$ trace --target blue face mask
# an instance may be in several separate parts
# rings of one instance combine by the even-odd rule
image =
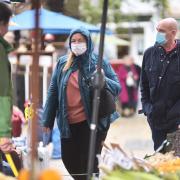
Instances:
[[[161,32],[157,32],[156,39],[156,43],[161,44],[159,45],[163,45],[167,42],[166,35],[166,34]]]

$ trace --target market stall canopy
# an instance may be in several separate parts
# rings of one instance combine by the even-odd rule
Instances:
[[[120,38],[112,34],[112,35],[105,34],[107,35],[105,35],[104,48],[104,57],[108,59],[117,59],[118,57],[118,47],[127,47],[127,49],[130,45],[130,42],[126,40]],[[94,43],[94,50],[97,54],[99,50],[99,42],[100,38],[99,34],[92,34],[92,39]]]
[[[40,25],[40,28],[44,30],[44,32],[53,33],[53,31],[57,34],[69,34],[71,30],[79,27],[83,27],[87,28],[90,32],[94,32],[99,33],[100,29],[101,28],[97,27],[94,25],[84,22],[74,18],[63,15],[63,14],[47,10],[43,8],[41,8],[39,12]],[[30,30],[35,28],[35,22],[34,18],[35,16],[35,10],[28,10],[12,17],[11,20],[13,22],[17,24],[16,26],[9,26],[9,30],[11,31],[20,30]]]
[[[130,46],[130,42],[126,40],[120,38],[114,35],[106,35],[105,38],[105,42],[110,43],[112,43],[118,46]]]
[[[118,46],[130,46],[130,42],[126,40],[120,38],[112,34],[110,35],[111,34],[107,35],[106,33],[105,40],[105,45],[108,44],[112,44]],[[92,35],[92,38],[95,44],[97,44],[95,43],[99,44],[99,39],[100,39],[99,35]]]

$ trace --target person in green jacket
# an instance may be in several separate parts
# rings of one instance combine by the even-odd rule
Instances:
[[[8,54],[12,49],[12,48],[9,44],[3,37],[7,32],[8,30],[9,21],[12,14],[12,12],[9,6],[4,3],[0,2],[0,150],[5,153],[10,152],[13,148],[11,140],[12,127],[11,126],[12,105],[12,91],[11,72],[10,63],[8,59]]]

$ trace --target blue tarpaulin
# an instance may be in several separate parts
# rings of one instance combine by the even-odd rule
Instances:
[[[71,30],[79,27],[83,27],[87,28],[90,32],[99,32],[100,30],[100,28],[96,26],[79,20],[68,16],[63,15],[63,14],[51,11],[41,8],[39,11],[39,20],[40,22],[39,27],[45,31],[43,32],[58,34],[69,34]],[[12,17],[11,20],[13,22],[17,25],[13,26],[9,26],[9,30],[11,31],[18,30],[30,30],[35,28],[35,10],[28,10]]]

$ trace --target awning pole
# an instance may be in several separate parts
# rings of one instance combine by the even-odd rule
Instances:
[[[34,180],[36,179],[37,160],[37,125],[38,117],[36,112],[39,107],[39,47],[40,39],[39,41],[40,36],[39,21],[39,14],[40,0],[32,0],[32,8],[36,9],[35,10],[35,21],[34,40],[34,49],[32,49],[33,58],[32,67],[32,77],[31,81],[32,87],[31,86],[32,94],[32,100],[34,112],[34,115],[32,119],[31,130],[31,179]]]

